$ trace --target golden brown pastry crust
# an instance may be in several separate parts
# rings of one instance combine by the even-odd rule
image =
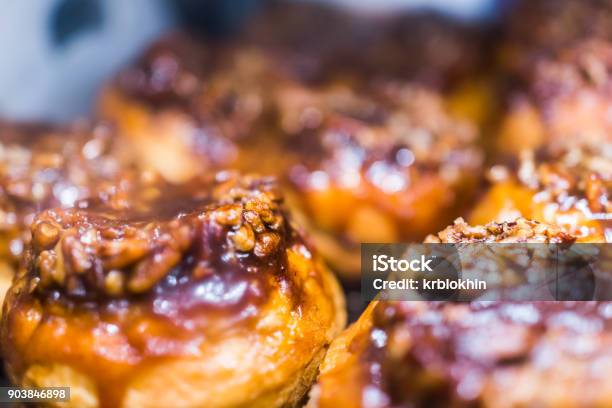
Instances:
[[[528,406],[557,407],[606,406],[612,397],[612,383],[607,366],[611,359],[612,329],[611,302],[508,302],[476,301],[469,303],[437,302],[392,302],[374,301],[360,318],[333,342],[322,366],[318,383],[311,393],[310,406],[323,408],[339,406],[368,407],[426,406],[431,407],[521,407]],[[574,238],[555,226],[520,219],[510,223],[494,223],[484,226],[471,226],[460,220],[439,233],[428,238],[427,242],[450,243],[487,242],[573,242]],[[578,351],[577,343],[590,345]]]
[[[294,405],[304,395],[331,340],[345,323],[343,296],[336,281],[285,218],[276,187],[272,181],[220,172],[214,181],[200,180],[181,186],[142,182],[124,199],[122,207],[92,199],[73,209],[52,209],[37,215],[32,227],[33,237],[26,268],[19,274],[7,296],[1,333],[7,371],[15,385],[71,385],[78,396],[72,406],[213,406],[217,407]]]

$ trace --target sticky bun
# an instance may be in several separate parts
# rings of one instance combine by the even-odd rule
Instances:
[[[0,293],[2,298],[22,257],[25,247],[30,244],[30,225],[37,212],[52,207],[72,207],[78,200],[97,195],[104,196],[111,194],[117,195],[130,180],[141,176],[134,172],[130,174],[122,151],[115,145],[112,130],[108,125],[100,124],[93,126],[83,123],[67,126],[2,123],[0,127],[0,252],[1,276]]]
[[[578,238],[581,242],[612,242],[612,201],[612,145],[603,143],[596,150],[583,148],[574,148],[567,150],[559,158],[553,158],[548,153],[542,156],[526,150],[521,156],[518,166],[494,166],[489,172],[491,186],[474,208],[470,220],[477,225],[493,221],[511,220],[519,216],[557,225]]]
[[[359,242],[390,242],[395,240],[422,239],[433,227],[442,228],[471,199],[479,179],[482,160],[476,125],[449,112],[444,95],[421,82],[384,78],[373,80],[312,80],[312,70],[306,75],[298,62],[273,46],[257,48],[221,46],[217,60],[212,47],[185,50],[173,46],[171,41],[155,45],[134,67],[128,67],[102,97],[102,111],[118,120],[125,133],[137,139],[142,150],[149,145],[164,152],[143,155],[168,179],[175,181],[191,177],[209,166],[222,165],[276,175],[288,190],[289,203],[301,224],[309,226],[317,247],[336,269],[354,278],[359,268],[357,252]],[[197,70],[190,65],[195,58],[202,58]],[[175,124],[167,127],[161,123],[167,121]],[[186,168],[177,172],[175,166]]]
[[[283,152],[277,148],[283,132],[279,119],[278,95],[287,87],[312,86],[331,83],[359,89],[372,78],[395,77],[418,82],[438,91],[450,88],[468,73],[477,69],[481,47],[476,35],[447,21],[421,15],[369,20],[316,5],[273,6],[246,26],[243,33],[223,41],[204,41],[186,33],[173,33],[154,44],[132,64],[123,69],[103,90],[99,102],[99,115],[117,123],[121,133],[142,153],[140,157],[148,167],[154,168],[171,182],[181,182],[212,168],[235,168],[283,174],[282,160]],[[477,116],[474,100],[481,100],[472,86],[447,101],[455,110],[467,116]],[[408,48],[414,58],[403,58]]]
[[[14,384],[25,386],[71,386],[71,407],[167,407],[294,406],[303,396],[316,376],[317,368],[331,340],[343,326],[345,317],[342,292],[334,279],[286,218],[276,186],[271,180],[222,172],[212,180],[202,179],[180,186],[141,182],[118,206],[97,197],[71,209],[56,208],[41,212],[34,218],[26,262],[6,296],[1,334],[6,370]]]
[[[527,406],[550,407],[607,406],[612,398],[612,383],[608,367],[612,359],[610,348],[612,341],[612,302],[521,302],[475,301],[463,303],[449,302],[392,302],[374,301],[358,320],[333,342],[322,366],[318,384],[311,393],[311,407],[351,406],[356,407],[523,407]],[[520,219],[515,222],[471,226],[460,220],[452,226],[429,238],[429,242],[456,243],[479,242],[571,242],[576,239],[555,226]]]

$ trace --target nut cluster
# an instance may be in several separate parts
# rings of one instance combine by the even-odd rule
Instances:
[[[214,138],[217,145],[227,144],[243,137],[247,137],[253,133],[254,122],[260,119],[270,89],[277,86],[285,75],[284,70],[278,68],[280,64],[264,49],[253,50],[248,47],[237,47],[226,44],[222,47],[202,43],[190,35],[177,33],[164,38],[153,45],[134,65],[126,67],[118,76],[110,91],[154,109],[178,109],[193,118],[200,131],[195,135],[194,148],[204,151],[211,142],[207,138]],[[209,160],[216,161],[216,157],[212,154]]]
[[[240,180],[234,175],[223,174],[214,183],[198,180],[185,186],[178,192],[167,186],[145,206],[133,207],[128,211],[117,210],[104,205],[86,209],[54,209],[43,212],[37,216],[32,226],[32,255],[29,266],[32,273],[31,285],[40,291],[57,289],[73,298],[112,297],[141,294],[149,291],[166,276],[178,268],[191,278],[198,279],[216,272],[215,266],[222,262],[241,263],[245,255],[256,260],[271,257],[278,253],[282,244],[285,222],[279,206],[280,199],[271,180],[258,179],[247,176]],[[171,215],[161,212],[168,205],[189,196],[201,196],[202,200],[182,208],[174,208]]]
[[[558,202],[563,208],[576,207],[582,200],[586,202],[590,212],[594,214],[612,212],[612,158],[607,150],[612,146],[605,146],[600,153],[595,153],[586,147],[569,150],[557,160],[537,161],[531,153],[524,153],[521,158],[521,163],[518,173],[518,177],[523,184],[537,191],[541,191],[547,194],[549,200]]]
[[[262,258],[274,254],[281,244],[283,231],[285,224],[284,216],[280,207],[282,199],[275,182],[269,178],[258,179],[251,176],[246,176],[239,182],[231,176],[228,180],[222,181],[219,187],[214,191],[214,199],[223,204],[212,211],[212,218],[219,224],[230,229],[228,236],[235,249],[240,252],[251,252],[256,256]]]
[[[564,232],[557,226],[541,223],[523,218],[519,218],[514,221],[499,223],[493,222],[486,225],[472,226],[466,223],[462,218],[457,218],[453,224],[437,234],[428,236],[425,241],[428,243],[462,243],[485,242],[508,243],[520,243],[524,242],[537,243],[572,243],[576,238]]]
[[[189,36],[178,35],[159,42],[145,53],[134,66],[130,66],[121,72],[117,79],[117,85],[130,96],[145,99],[156,105],[167,103],[186,102],[200,90],[202,85],[198,77],[202,68],[209,65],[208,50],[195,44]]]

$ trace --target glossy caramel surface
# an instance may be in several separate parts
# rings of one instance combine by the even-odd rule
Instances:
[[[155,395],[162,391],[149,384],[160,369],[188,387],[202,388],[200,381],[207,381],[206,395],[182,395],[186,404],[222,406],[257,402],[260,398],[277,398],[273,390],[279,388],[278,398],[299,398],[291,395],[307,366],[319,355],[343,323],[342,296],[336,283],[286,219],[275,184],[269,180],[219,173],[214,180],[202,180],[179,186],[144,183],[131,192],[141,199],[134,201],[131,194],[120,208],[101,200],[90,200],[73,209],[51,209],[38,215],[32,225],[32,246],[25,269],[21,271],[7,297],[2,334],[3,349],[7,351],[7,369],[14,382],[39,384],[38,367],[68,367],[91,381],[99,406],[131,406],[136,400],[155,406]],[[242,366],[226,371],[216,360],[232,350],[241,351],[225,362]],[[201,380],[180,371],[199,361]],[[241,355],[249,348],[262,354],[252,361]],[[236,383],[234,394],[227,394],[226,384]],[[266,380],[269,370],[277,370],[276,377]],[[218,375],[219,388],[209,384]],[[306,391],[298,386],[295,392]]]

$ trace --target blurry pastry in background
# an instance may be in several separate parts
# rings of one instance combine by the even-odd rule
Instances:
[[[578,41],[582,41],[588,38],[597,38],[607,41],[612,40],[612,6],[608,0],[519,0],[502,22],[503,37],[502,50],[505,54],[503,60],[508,66],[517,68],[521,66],[525,60],[530,58],[537,54],[558,52]]]
[[[223,168],[255,169],[262,174],[266,169],[262,164],[275,164],[274,150],[264,156],[251,157],[247,148],[255,144],[274,149],[275,143],[265,143],[270,134],[274,111],[274,90],[289,81],[299,80],[300,73],[289,58],[282,58],[265,49],[228,43],[204,43],[186,34],[175,34],[159,40],[132,65],[126,68],[103,90],[99,105],[99,114],[115,122],[122,136],[138,152],[136,157],[144,166],[154,168],[166,179],[175,183],[183,182],[206,171]]]
[[[556,150],[578,145],[591,144],[596,146],[605,141],[611,142],[612,120],[608,112],[612,103],[612,4],[605,0],[526,0],[519,2],[503,23],[503,35],[500,47],[500,68],[507,84],[506,106],[507,112],[501,123],[498,150],[501,155],[514,155],[521,150],[543,148]]]
[[[293,3],[273,1],[247,24],[240,38],[242,42],[276,51],[291,57],[309,83],[340,83],[356,89],[373,80],[392,78],[419,84],[434,89],[444,95],[445,102],[454,113],[482,125],[489,120],[496,106],[492,85],[488,76],[491,65],[489,49],[492,45],[489,26],[464,23],[439,14],[413,10],[409,12],[365,13],[313,3]]]
[[[517,82],[509,92],[507,110],[501,122],[497,149],[501,157],[515,155],[523,149],[543,149],[553,154],[578,146],[591,146],[596,147],[604,143],[612,143],[612,118],[609,112],[612,106],[612,41],[594,38],[569,44],[564,48],[551,54],[540,53],[527,60],[516,76]]]
[[[140,151],[147,167],[153,167],[171,182],[180,182],[211,168],[256,168],[259,173],[275,171],[267,165],[275,162],[282,154],[275,150],[278,131],[276,95],[286,87],[342,84],[357,89],[374,79],[393,77],[411,81],[446,92],[481,67],[483,40],[477,33],[443,18],[425,15],[377,16],[357,15],[331,7],[311,4],[278,4],[273,2],[239,32],[228,38],[203,40],[187,34],[172,34],[154,44],[136,61],[124,69],[104,88],[99,101],[99,115],[116,122],[122,134]],[[466,116],[481,116],[481,86],[465,86],[456,98],[448,98],[449,105]],[[251,155],[249,148],[256,144],[266,155]]]
[[[559,225],[581,241],[606,242],[612,240],[612,209],[610,199],[612,192],[612,117],[609,113],[612,106],[612,5],[606,1],[533,0],[520,1],[504,23],[501,50],[500,71],[506,82],[505,109],[499,124],[493,163],[488,175],[491,185],[472,213],[470,221],[477,224],[514,219],[519,216]]]
[[[490,187],[478,201],[471,214],[470,221],[476,224],[482,224],[494,221],[509,221],[521,216],[539,221],[558,225],[570,234],[575,235],[580,242],[612,242],[612,144],[601,143],[597,148],[590,149],[572,148],[556,159],[546,154],[540,157],[529,151],[524,151],[517,166],[493,166],[489,171]]]
[[[318,385],[312,390],[310,407],[369,407],[426,406],[437,407],[460,406],[513,407],[525,406],[560,407],[608,406],[612,391],[609,364],[612,359],[612,337],[609,311],[612,306],[611,302],[483,302],[461,303],[437,302],[374,302],[356,323],[334,341],[322,366]],[[577,340],[593,346],[582,354],[575,349]],[[602,329],[591,330],[592,325],[571,322],[588,322]]]
[[[30,225],[37,212],[52,207],[70,208],[79,200],[95,196],[114,197],[119,200],[123,190],[136,178],[147,177],[147,173],[140,174],[134,171],[126,171],[124,162],[128,162],[127,152],[116,145],[112,130],[106,124],[65,126],[1,123],[0,128],[0,257],[1,273],[0,296],[4,296],[5,290],[21,260],[26,246],[30,244]]]
[[[25,267],[19,274],[7,296],[1,334],[7,372],[14,384],[25,386],[71,386],[71,406],[86,407],[248,406],[255,407],[295,406],[314,380],[328,345],[345,323],[344,299],[338,283],[287,220],[276,185],[269,180],[225,172],[217,174],[214,180],[203,178],[186,185],[144,184],[146,195],[135,189],[121,209],[96,198],[85,208],[53,209],[39,213],[32,226],[33,237]]]
[[[311,392],[310,407],[387,407],[410,406],[454,407],[463,406],[516,407],[522,406],[557,407],[607,406],[612,398],[612,383],[610,372],[612,337],[611,302],[515,302],[475,301],[467,303],[414,301],[410,302],[394,302],[374,301],[357,321],[333,342],[322,366],[318,383]],[[522,219],[515,222],[474,226],[459,221],[428,240],[442,243],[513,242],[573,243],[575,239],[556,226]],[[587,348],[577,348],[576,344],[589,344]]]
[[[421,86],[404,82],[382,81],[359,93],[341,85],[322,88],[284,88],[279,98],[279,117],[286,141],[285,155],[290,163],[286,178],[291,204],[297,214],[305,215],[302,221],[312,233],[317,247],[333,267],[351,279],[357,278],[359,269],[359,243],[364,242],[396,242],[422,240],[431,230],[443,227],[471,203],[480,181],[483,157],[478,141],[478,132],[474,126],[449,114],[439,94]]]

